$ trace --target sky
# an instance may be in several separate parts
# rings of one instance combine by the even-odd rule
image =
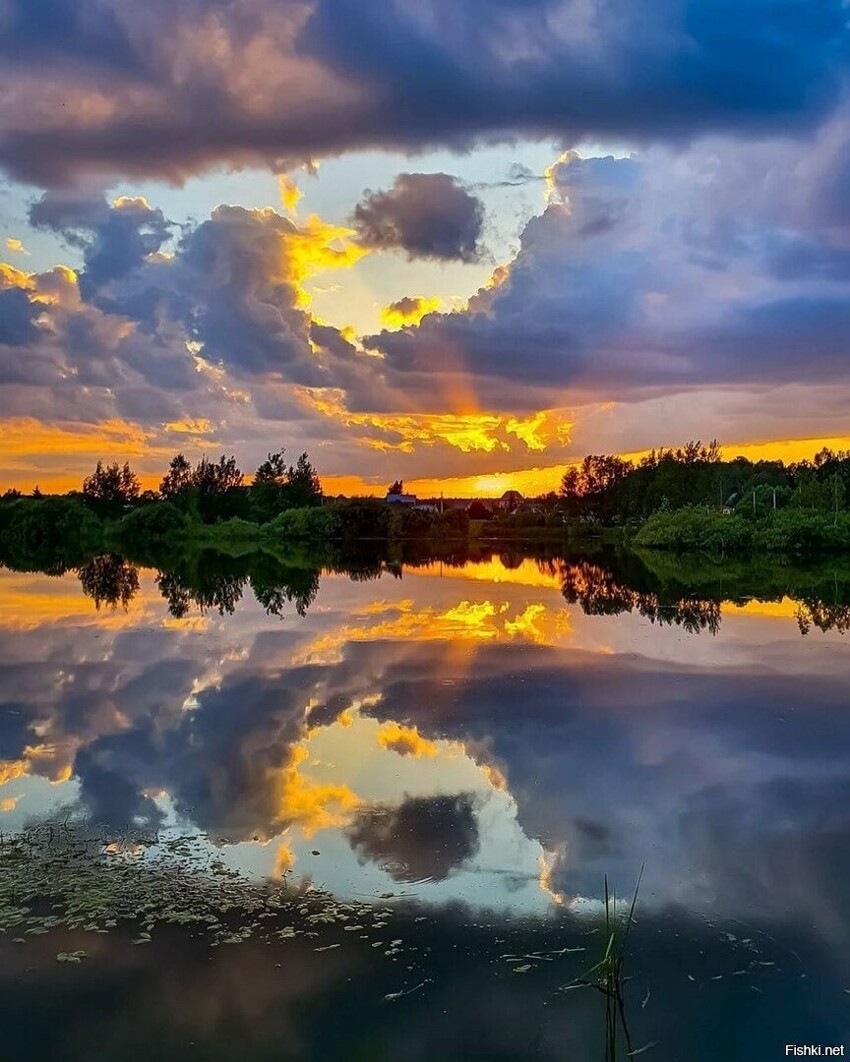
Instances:
[[[719,438],[727,455],[800,459],[823,446],[850,447],[850,360],[850,102],[848,98],[848,8],[842,0],[301,0],[148,0],[142,9],[125,0],[0,0],[0,487],[76,488],[98,459],[128,461],[152,487],[178,449],[192,458],[233,453],[249,474],[270,450],[308,451],[329,493],[382,493],[395,478],[421,494],[498,495],[512,487],[530,495],[556,488],[565,466],[588,452],[635,454],[697,438]]]

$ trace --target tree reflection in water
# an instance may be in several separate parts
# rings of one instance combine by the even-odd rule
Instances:
[[[531,556],[513,545],[509,551],[454,549],[436,556],[418,546],[408,551],[374,542],[342,547],[333,555],[313,558],[309,554],[283,559],[263,552],[235,557],[204,551],[182,557],[172,566],[160,566],[154,579],[172,617],[183,618],[194,609],[232,615],[242,598],[247,583],[258,603],[271,615],[282,615],[290,605],[299,616],[305,615],[317,597],[322,573],[344,574],[353,581],[368,581],[387,576],[402,578],[405,568],[415,570],[440,564],[445,568],[462,569],[467,563],[495,563],[511,572],[530,562],[561,591],[565,600],[592,616],[637,613],[654,624],[678,626],[690,633],[719,633],[724,603],[742,606],[754,601],[778,603],[788,598],[797,604],[796,619],[802,635],[812,630],[850,632],[850,575],[829,562],[807,567],[735,562],[720,566],[694,558],[667,559],[613,550],[569,559],[550,552]],[[114,553],[94,556],[76,570],[83,591],[99,608],[127,608],[140,590],[139,565]],[[37,568],[54,575],[53,569]]]

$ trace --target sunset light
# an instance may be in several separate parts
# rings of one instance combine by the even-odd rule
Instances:
[[[850,0],[69,0],[0,0],[0,984],[4,1057],[34,1062],[771,1062],[782,1057],[841,1056],[850,1040],[850,710]]]

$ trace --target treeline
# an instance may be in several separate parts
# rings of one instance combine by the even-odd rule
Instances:
[[[217,462],[203,456],[194,466],[181,452],[173,458],[157,490],[142,491],[139,478],[128,465],[98,463],[93,473],[84,479],[79,497],[101,517],[116,517],[131,508],[141,508],[165,501],[184,516],[206,523],[235,518],[263,524],[288,509],[318,506],[322,504],[322,490],[318,476],[306,453],[301,454],[294,465],[285,463],[285,450],[270,453],[256,470],[249,486],[235,458],[222,455]]]
[[[283,450],[268,455],[248,481],[234,458],[222,455],[218,461],[203,458],[193,465],[181,453],[173,458],[157,490],[142,490],[140,479],[127,463],[99,463],[78,490],[64,495],[43,495],[37,488],[30,496],[11,489],[0,498],[0,559],[38,558],[38,564],[70,565],[95,552],[154,555],[164,547],[191,540],[198,547],[217,547],[224,551],[257,550],[288,540],[318,544],[337,540],[465,537],[470,523],[465,512],[441,513],[397,506],[373,499],[325,500],[319,478],[306,453],[288,465]]]
[[[781,460],[753,462],[743,457],[723,461],[720,444],[715,440],[706,445],[696,440],[681,448],[653,451],[636,463],[611,455],[590,455],[563,476],[560,494],[567,515],[614,524],[642,520],[657,512],[693,506],[705,506],[756,518],[765,513],[790,507],[820,512],[834,512],[844,509],[850,488],[850,453],[823,449],[812,459],[786,465]]]
[[[592,455],[564,475],[560,497],[567,519],[625,527],[637,546],[684,551],[728,552],[762,550],[801,553],[850,549],[850,513],[846,507],[850,487],[850,454],[823,449],[812,459],[786,465],[781,461],[723,460],[719,444],[715,441],[705,445],[695,441],[675,450],[654,451],[636,464],[611,455]]]

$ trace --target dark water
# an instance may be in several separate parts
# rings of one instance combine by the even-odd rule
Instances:
[[[644,866],[622,983],[631,1048],[652,1061],[786,1058],[786,1044],[842,1045],[850,1039],[848,872],[850,865],[849,581],[839,566],[699,565],[625,557],[545,558],[487,555],[409,563],[373,556],[322,573],[305,562],[202,557],[163,573],[107,557],[61,575],[0,571],[0,822],[12,875],[9,837],[25,831],[50,848],[59,836],[84,837],[94,862],[134,866],[120,902],[156,905],[162,852],[191,836],[193,851],[214,862],[233,899],[271,879],[292,904],[283,908],[295,935],[279,934],[278,913],[252,917],[240,942],[212,939],[207,927],[168,919],[147,930],[128,917],[84,928],[56,904],[57,883],[77,865],[56,855],[11,923],[0,887],[0,1057],[38,1059],[486,1059],[603,1060],[606,997],[581,986],[606,948],[602,899],[605,877],[628,899]],[[349,914],[309,921],[314,901]],[[56,960],[78,949],[80,962]]]

